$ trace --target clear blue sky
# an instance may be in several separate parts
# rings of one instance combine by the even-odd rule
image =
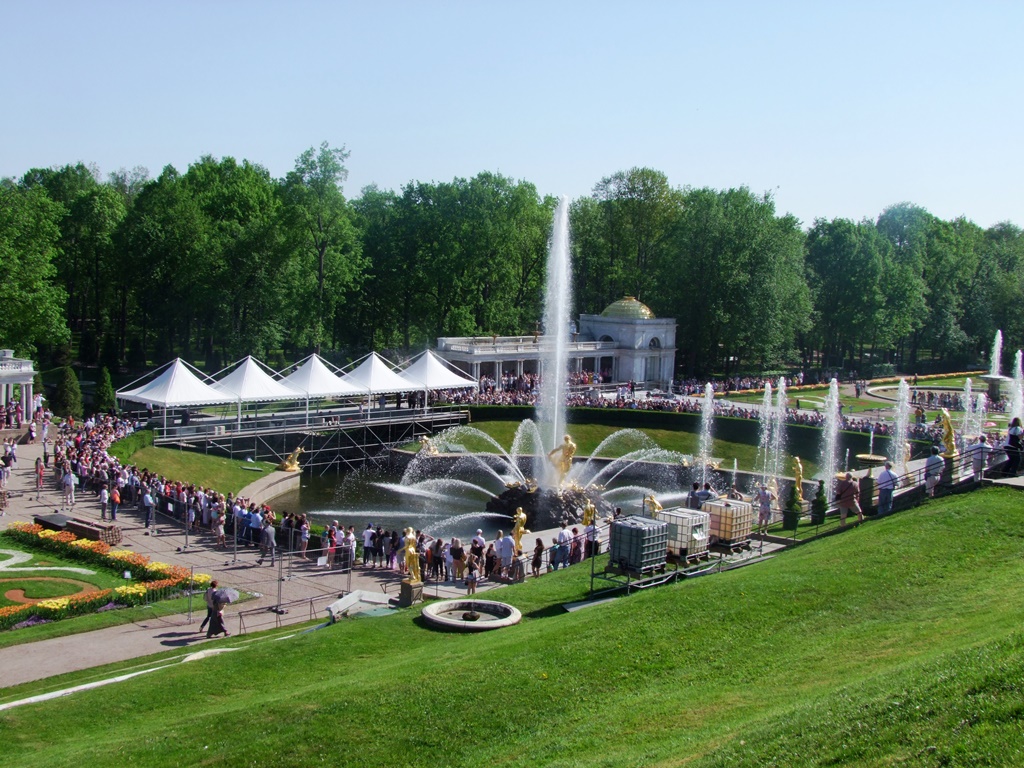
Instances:
[[[248,159],[283,177],[303,150],[325,141],[350,149],[348,197],[369,183],[396,190],[411,180],[446,181],[488,170],[535,183],[542,194],[585,196],[601,178],[637,165],[658,168],[676,186],[747,187],[774,194],[779,212],[792,212],[808,226],[815,217],[875,218],[886,205],[909,200],[946,219],[963,215],[986,227],[1006,219],[1024,225],[1024,184],[1021,40],[1024,3],[910,2],[497,2],[102,2],[4,1],[0,7],[4,42],[0,52],[0,176],[19,176],[31,167],[94,162],[103,173],[143,165],[155,177],[167,163],[183,171],[203,154]]]

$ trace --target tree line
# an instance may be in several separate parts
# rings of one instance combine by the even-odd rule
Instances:
[[[449,182],[410,182],[397,191],[367,187],[353,200],[343,194],[348,151],[325,144],[303,152],[285,178],[275,179],[258,163],[203,156],[182,173],[169,165],[154,179],[142,168],[103,177],[84,163],[30,171],[0,182],[0,299],[7,310],[0,328],[0,345],[39,356],[44,365],[78,364],[136,371],[179,355],[212,371],[248,353],[279,366],[316,351],[341,364],[373,349],[400,355],[424,349],[439,336],[533,334],[541,314],[545,259],[555,199],[539,195],[533,184],[486,172]],[[847,366],[868,375],[894,368],[909,372],[976,363],[1000,327],[1011,341],[1024,337],[1024,236],[1009,222],[984,229],[963,218],[945,221],[910,203],[893,204],[874,220],[816,219],[806,231],[794,216],[777,214],[771,194],[674,186],[657,169],[635,168],[606,177],[570,206],[576,313],[597,313],[622,295],[636,296],[660,316],[677,318],[680,377],[776,370],[798,364],[807,369]]]

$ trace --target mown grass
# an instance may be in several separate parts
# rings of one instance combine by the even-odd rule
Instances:
[[[8,765],[309,765],[319,762],[371,766],[440,765],[648,766],[653,765],[1020,765],[1023,740],[1024,641],[1018,627],[1024,568],[1024,506],[1014,491],[991,489],[937,501],[807,545],[751,567],[667,586],[566,615],[553,608],[586,592],[588,569],[574,568],[503,590],[499,597],[525,611],[518,627],[477,636],[425,630],[413,609],[386,618],[358,619],[280,642],[248,642],[243,653],[224,654],[52,702],[18,708],[0,715],[0,736]]]
[[[268,462],[245,462],[195,452],[150,446],[138,449],[131,457],[132,463],[168,478],[216,490],[221,493],[236,493],[260,477],[275,470],[275,465]]]

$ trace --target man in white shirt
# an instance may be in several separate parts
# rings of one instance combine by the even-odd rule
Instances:
[[[972,463],[972,466],[976,481],[980,482],[983,478],[983,474],[988,462],[988,457],[992,449],[988,444],[986,435],[983,434],[979,436],[978,441],[969,447],[967,451]]]
[[[557,535],[558,550],[554,569],[557,570],[559,564],[564,567],[569,566],[569,557],[572,535],[567,526],[567,522],[563,522],[561,529]]]
[[[883,516],[891,513],[892,509],[894,490],[899,486],[899,478],[892,470],[892,463],[888,461],[884,464],[884,469],[878,474],[877,483],[879,492],[878,515]]]
[[[362,532],[363,546],[363,565],[366,566],[373,560],[375,551],[374,542],[375,531],[373,527],[372,523],[368,523],[367,528]]]

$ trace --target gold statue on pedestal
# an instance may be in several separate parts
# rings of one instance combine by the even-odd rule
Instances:
[[[563,481],[566,476],[571,469],[572,465],[572,460],[577,449],[576,444],[572,442],[570,435],[566,434],[564,437],[563,443],[550,451],[548,455],[549,459],[559,472],[559,482]],[[558,458],[555,458],[555,454],[559,454]]]
[[[301,470],[298,460],[299,456],[305,452],[302,447],[298,447],[283,461],[277,465],[277,469],[283,471],[296,472]]]
[[[430,438],[425,435],[420,437],[420,451],[428,455],[434,456],[439,454],[437,447]]]
[[[941,440],[945,449],[945,451],[940,455],[944,458],[955,458],[958,454],[955,442],[955,437],[948,410],[944,408],[941,411],[942,435]]]
[[[803,478],[803,470],[802,463],[799,457],[794,457],[794,476],[795,480],[794,485],[794,500],[799,503],[803,502],[802,486]]]
[[[597,511],[595,506],[589,498],[583,510],[582,522],[585,526],[589,526],[595,522]]]
[[[410,527],[405,529],[405,561],[408,573],[407,581],[413,583],[421,581],[420,564],[419,556],[416,545],[416,534],[414,529]]]
[[[512,536],[514,540],[516,552],[522,550],[521,541],[523,535],[530,532],[526,527],[527,517],[522,507],[518,507],[513,518],[514,525],[512,531]]]
[[[652,494],[644,499],[644,504],[649,511],[651,517],[656,519],[658,515],[657,513],[661,511],[663,507]]]

